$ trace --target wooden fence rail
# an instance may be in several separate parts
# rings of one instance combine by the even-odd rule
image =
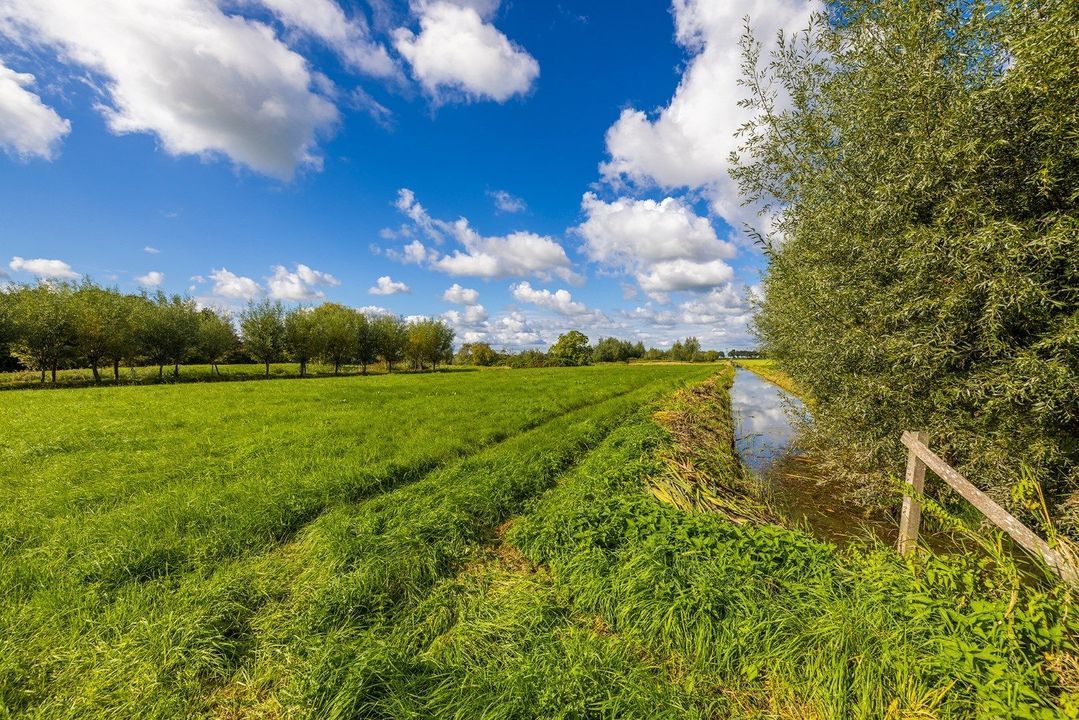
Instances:
[[[900,439],[909,450],[906,474],[906,481],[917,494],[923,494],[926,467],[930,469],[1026,550],[1040,557],[1064,579],[1074,583],[1079,581],[1079,573],[1076,568],[1046,542],[971,483],[927,447],[927,433],[906,431]],[[911,552],[916,546],[920,523],[921,507],[914,495],[907,494],[903,500],[898,546],[900,553]]]

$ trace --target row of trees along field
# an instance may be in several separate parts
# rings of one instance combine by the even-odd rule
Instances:
[[[931,445],[974,482],[1027,519],[1047,518],[1079,538],[1079,49],[1079,3],[1056,0],[981,0],[951,3],[884,2],[838,4],[765,59],[749,31],[743,38],[748,104],[758,119],[743,129],[741,152],[731,158],[744,200],[783,210],[758,238],[772,257],[755,326],[762,346],[815,401],[814,432],[833,474],[865,497],[894,502],[889,479],[902,472],[904,452],[898,438],[907,429],[927,430]],[[776,105],[779,91],[795,101]]]
[[[714,362],[726,358],[755,358],[760,356],[758,351],[731,349],[727,355],[717,350],[702,350],[698,338],[690,337],[677,341],[668,349],[650,348],[646,350],[642,342],[633,343],[627,340],[611,337],[600,338],[593,346],[581,331],[572,330],[559,336],[557,342],[546,352],[536,349],[529,349],[516,353],[495,350],[490,344],[482,342],[464,343],[455,356],[455,363],[481,366],[536,367],[577,366],[607,362],[628,362],[632,360],[694,362]]]
[[[335,303],[285,309],[280,302],[264,301],[251,303],[234,319],[229,313],[209,308],[198,308],[194,300],[174,294],[126,294],[85,281],[79,284],[47,283],[6,287],[0,294],[0,347],[6,347],[26,367],[40,371],[42,383],[49,371],[54,383],[59,368],[91,367],[95,381],[100,381],[100,368],[111,366],[114,378],[119,380],[121,364],[157,365],[159,377],[163,377],[165,366],[172,366],[174,375],[179,375],[181,364],[193,361],[208,363],[218,374],[217,365],[241,353],[247,359],[264,364],[269,375],[270,364],[287,358],[299,364],[301,376],[307,374],[309,364],[318,361],[332,366],[337,375],[344,364],[356,363],[365,374],[369,365],[382,361],[391,372],[395,364],[407,362],[416,370],[452,361],[453,330],[441,320],[407,321],[394,315],[369,315]]]

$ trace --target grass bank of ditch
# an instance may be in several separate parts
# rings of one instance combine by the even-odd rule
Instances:
[[[91,475],[82,515],[62,512],[57,446],[35,459],[30,433],[11,455],[51,490],[31,506],[47,529],[6,516],[0,612],[0,717],[410,718],[1079,717],[1074,609],[1063,588],[1018,585],[1008,572],[970,558],[901,559],[888,549],[843,550],[774,524],[732,455],[728,390],[731,368],[676,368],[556,370],[503,386],[500,373],[463,375],[421,388],[406,377],[348,386],[348,380],[260,386],[291,394],[253,409],[262,422],[296,417],[300,397],[335,409],[343,396],[370,422],[385,416],[384,392],[406,406],[412,393],[457,415],[430,457],[402,443],[374,481],[355,460],[344,480],[329,469],[351,456],[330,454],[324,473],[303,482],[325,453],[347,440],[342,418],[309,410],[330,424],[278,440],[239,466],[255,477],[291,466],[275,504],[295,502],[299,516],[282,531],[263,503],[248,517],[237,511],[255,495],[233,496],[235,483],[189,473],[198,488],[174,498],[173,516],[141,479],[123,501],[104,492],[103,478]],[[128,536],[111,555],[106,532],[144,503],[165,533],[160,546]],[[149,574],[129,573],[133,557],[165,558],[176,564]],[[215,467],[223,457],[210,446],[188,468]],[[327,438],[295,467],[287,459],[321,434]],[[486,423],[480,442],[456,431],[464,423]],[[233,402],[241,384],[202,387]],[[221,526],[204,509],[208,502],[226,510]],[[238,517],[258,540],[241,544]],[[181,393],[191,386],[126,390]],[[162,433],[174,429],[175,417],[161,419]],[[225,538],[228,552],[214,551],[215,537]],[[511,410],[511,397],[532,405]]]

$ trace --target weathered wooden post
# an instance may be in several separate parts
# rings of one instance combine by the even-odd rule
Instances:
[[[919,501],[909,492],[904,495],[899,532],[898,545],[898,551],[902,554],[906,554],[916,549],[920,523],[921,510]],[[908,450],[908,460],[906,470],[906,483],[910,486],[909,490],[922,495],[924,488],[926,466],[914,448]],[[928,438],[927,433],[920,431],[909,433],[920,443],[925,444]]]
[[[926,436],[924,432],[903,432],[901,440],[909,449],[906,481],[919,493],[923,492],[925,469],[929,469],[976,508],[988,519],[1005,532],[1017,543],[1031,553],[1040,557],[1065,580],[1074,584],[1079,583],[1079,570],[1065,557],[975,486],[926,446]],[[904,553],[913,549],[916,543],[920,519],[920,505],[910,496],[905,496],[900,529],[899,550]]]

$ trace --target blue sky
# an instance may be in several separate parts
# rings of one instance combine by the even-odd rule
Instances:
[[[756,217],[742,207],[725,169],[735,129],[743,120],[734,49],[743,15],[750,14],[759,36],[802,25],[815,6],[799,2],[543,2],[480,0],[108,0],[86,5],[65,0],[0,0],[0,269],[13,281],[85,275],[128,291],[146,287],[191,294],[202,303],[236,309],[254,297],[277,297],[289,303],[331,301],[411,315],[443,316],[455,326],[459,342],[484,340],[503,347],[545,346],[566,329],[579,327],[592,337],[611,334],[661,346],[688,334],[720,349],[748,346],[746,293],[757,280],[764,261],[736,228]]]

